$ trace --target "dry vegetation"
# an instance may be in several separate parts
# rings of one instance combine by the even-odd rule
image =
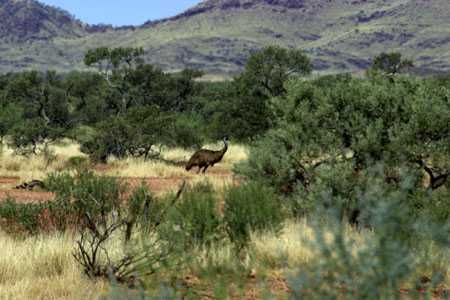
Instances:
[[[0,259],[0,299],[97,299],[109,293],[110,285],[103,281],[94,282],[85,277],[80,267],[72,257],[76,236],[70,233],[43,235],[34,237],[14,238],[0,231],[0,244],[2,248]],[[307,219],[297,221],[290,221],[285,224],[281,234],[268,233],[260,234],[252,234],[249,250],[243,258],[238,259],[231,243],[222,241],[213,244],[211,248],[198,247],[187,254],[190,258],[180,274],[180,281],[195,278],[193,285],[210,293],[214,287],[207,270],[225,270],[236,271],[243,267],[250,272],[247,276],[269,283],[284,277],[288,274],[302,269],[315,257],[317,250],[311,242],[314,238],[314,231]],[[163,162],[145,161],[138,159],[113,160],[104,168],[98,168],[100,173],[122,177],[165,179],[171,180],[186,177],[195,183],[207,178],[218,193],[234,182],[230,170],[234,163],[246,159],[247,153],[245,146],[233,145],[222,163],[211,169],[207,175],[187,174],[182,166],[174,166]],[[78,146],[67,142],[51,148],[55,157],[48,165],[44,157],[25,158],[14,156],[10,149],[4,149],[0,161],[0,176],[18,176],[22,180],[42,178],[50,172],[64,170],[68,159],[75,156],[81,156]],[[431,244],[427,249],[423,249],[416,253],[416,259],[420,262],[421,270],[417,270],[417,274],[431,274],[435,269],[446,270],[448,287],[450,274],[450,250],[440,249]],[[366,229],[359,231],[349,226],[345,229],[353,243],[352,251],[356,252],[372,239],[373,233]],[[163,158],[172,161],[186,161],[191,152],[181,149],[171,149],[163,152]],[[286,296],[287,286],[282,279],[281,284],[269,284],[269,291]],[[325,225],[325,238],[331,239],[332,235]],[[405,286],[412,286],[414,282],[406,282]],[[219,147],[210,144],[208,148]],[[205,281],[207,285],[202,285],[200,281]],[[430,257],[436,258],[430,261]]]
[[[3,233],[0,230],[0,243],[2,246],[2,254],[0,257],[0,299],[94,299],[99,297],[102,292],[106,289],[106,284],[102,282],[93,282],[84,277],[72,256],[74,242],[73,237],[66,235],[57,235],[33,237],[22,239],[16,239]]]
[[[103,295],[107,295],[109,290],[108,284],[102,281],[92,282],[86,278],[72,256],[73,247],[75,238],[69,235],[56,235],[32,237],[21,239],[15,239],[0,232],[0,243],[2,247],[2,255],[0,259],[0,299],[97,299]],[[250,250],[240,263],[237,258],[231,244],[215,244],[211,249],[199,248],[189,255],[195,259],[190,260],[182,273],[181,279],[192,278],[193,274],[200,274],[209,269],[220,269],[234,271],[243,266],[247,270],[251,270],[249,276],[253,276],[263,280],[271,280],[278,276],[285,276],[291,272],[304,268],[310,260],[314,259],[316,252],[311,242],[314,238],[313,229],[306,220],[296,222],[290,222],[285,225],[281,235],[267,234],[253,234]],[[423,269],[417,271],[423,273],[430,273],[434,267],[447,268],[447,274],[450,274],[450,252],[435,249],[431,244],[429,249],[425,249],[423,253],[417,253],[417,259],[422,259],[427,251],[431,251],[435,257],[439,257],[440,266],[423,263]],[[347,227],[348,234],[354,242],[354,252],[363,247],[371,238],[371,232],[366,230],[360,231]],[[331,232],[325,231],[328,240],[332,238]],[[199,280],[209,281],[201,276],[197,283],[200,288]],[[275,287],[272,292],[276,293],[282,292]],[[408,282],[405,286],[412,286],[413,282]]]
[[[66,140],[50,147],[50,157],[49,159],[42,155],[30,157],[26,157],[14,155],[13,151],[5,146],[0,156],[0,177],[18,177],[22,180],[37,179],[45,177],[49,173],[57,171],[62,171],[66,169],[68,159],[72,157],[86,157],[81,152],[78,145]],[[98,166],[97,170],[101,173],[112,176],[140,178],[147,177],[167,178],[176,177],[196,177],[195,170],[188,174],[184,169],[184,164],[194,152],[179,148],[173,148],[171,149],[163,149],[161,156],[162,160],[151,160],[145,161],[141,158],[130,158],[119,160],[113,158],[109,160],[108,166]],[[247,159],[247,151],[245,147],[241,145],[231,145],[227,153],[222,162],[207,172],[212,174],[223,173],[229,176],[231,167],[235,163]],[[210,149],[221,148],[219,144],[207,145],[204,147]],[[164,160],[173,162],[173,164],[162,161]]]

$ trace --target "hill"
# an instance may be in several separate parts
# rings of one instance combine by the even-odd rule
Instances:
[[[83,36],[86,32],[86,26],[71,16],[68,12],[54,7],[48,6],[32,0],[0,0],[0,39],[8,40],[18,42],[37,40],[47,40],[56,37],[74,38]]]
[[[26,7],[36,5],[47,9],[47,14],[39,10],[32,10],[43,14],[38,20],[51,20],[46,22],[37,22],[38,33],[29,34],[30,30],[10,31],[19,38],[8,40],[8,49],[1,47],[0,71],[30,68],[69,70],[75,68],[82,68],[82,57],[87,49],[100,46],[142,46],[147,52],[148,60],[167,70],[177,70],[187,67],[201,69],[209,73],[220,74],[233,74],[240,70],[250,53],[266,45],[278,45],[303,48],[313,57],[316,72],[358,71],[367,67],[371,57],[383,51],[400,51],[414,60],[422,72],[444,72],[450,69],[450,2],[445,0],[236,0],[207,0],[179,15],[167,19],[148,22],[138,27],[111,28],[84,25],[66,13],[61,13],[61,17],[57,17],[60,10],[42,5],[32,0],[0,0],[2,12],[18,5]],[[65,26],[58,26],[58,31],[49,29],[63,19]],[[0,29],[5,26],[3,17]],[[8,24],[14,24],[14,17]]]

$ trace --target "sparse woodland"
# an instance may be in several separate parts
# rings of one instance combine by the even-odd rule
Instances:
[[[303,51],[272,46],[254,53],[241,74],[225,82],[204,82],[201,72],[194,70],[166,73],[144,61],[142,48],[100,48],[87,52],[84,61],[91,71],[63,73],[30,71],[0,75],[0,299],[19,299],[225,299],[447,299],[450,294],[450,76],[417,77],[407,74],[413,63],[398,53],[384,53],[374,58],[372,67],[362,76],[347,74],[315,76],[309,58]],[[187,172],[185,166],[190,155],[201,148],[220,150],[220,139],[229,137],[216,165],[209,168],[206,175]],[[23,194],[14,189],[15,184],[37,178],[43,183],[36,189]]]

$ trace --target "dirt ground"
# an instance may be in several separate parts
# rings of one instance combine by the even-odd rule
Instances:
[[[152,192],[159,195],[168,192],[177,190],[185,179],[188,183],[206,175],[193,173],[187,173],[187,177],[176,176],[168,178],[148,177],[116,177],[128,184],[131,190],[132,190],[143,184],[147,185]],[[37,189],[32,191],[15,189],[16,186],[22,183],[19,177],[0,177],[0,202],[10,198],[22,203],[37,203],[49,201],[54,198],[54,194],[50,192],[44,191]],[[208,171],[208,178],[212,178],[220,180],[229,180],[232,178],[232,174],[229,170],[219,169]],[[108,171],[105,167],[103,171]]]

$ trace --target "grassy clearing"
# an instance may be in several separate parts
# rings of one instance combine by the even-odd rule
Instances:
[[[64,140],[54,144],[49,147],[49,158],[42,154],[25,157],[25,156],[16,155],[13,150],[5,144],[0,149],[0,177],[17,177],[22,181],[45,178],[51,172],[68,171],[68,163],[70,158],[87,156],[80,151],[80,146],[70,140]],[[191,172],[186,172],[184,168],[184,163],[188,161],[194,150],[189,151],[181,148],[168,148],[164,147],[161,153],[161,160],[151,160],[145,161],[141,158],[130,158],[120,159],[110,158],[107,165],[93,166],[93,168],[98,174],[121,177],[142,178],[157,178],[161,179],[177,177],[181,178],[195,178],[195,181],[202,180],[196,173],[196,169]],[[223,185],[222,181],[216,179],[213,173],[226,173],[228,175],[232,165],[237,162],[247,158],[247,151],[246,146],[232,144],[221,163],[217,164],[214,168],[209,169],[206,177],[219,184]],[[222,143],[204,145],[204,148],[211,149],[221,149]]]
[[[61,171],[66,170],[67,160],[72,157],[85,156],[80,150],[78,145],[70,141],[66,140],[50,147],[50,152],[52,156],[50,160],[41,155],[25,157],[15,155],[12,150],[5,146],[0,156],[0,177],[20,177],[21,180],[26,180],[43,178],[48,174],[55,171]],[[119,160],[111,158],[105,172],[101,171],[104,175],[123,177],[131,177],[135,178],[146,177],[168,178],[173,177],[196,177],[196,171],[189,173],[185,171],[183,165],[175,165],[156,160],[145,161],[140,158],[128,158]],[[247,158],[247,150],[245,146],[241,145],[231,145],[222,162],[218,164],[208,172],[228,172],[232,165]],[[194,152],[179,148],[162,149],[162,159],[174,162],[186,162]],[[210,149],[220,149],[223,145],[219,144],[206,145],[205,148]],[[214,176],[207,175],[209,178]]]
[[[79,156],[83,156],[78,145],[67,140],[65,140],[50,146],[49,151],[51,155],[47,159],[43,154],[28,157],[15,155],[13,150],[4,145],[2,150],[0,153],[0,176],[5,177],[18,177],[22,180],[26,180],[44,178],[49,173],[64,170],[67,160],[72,157]]]

